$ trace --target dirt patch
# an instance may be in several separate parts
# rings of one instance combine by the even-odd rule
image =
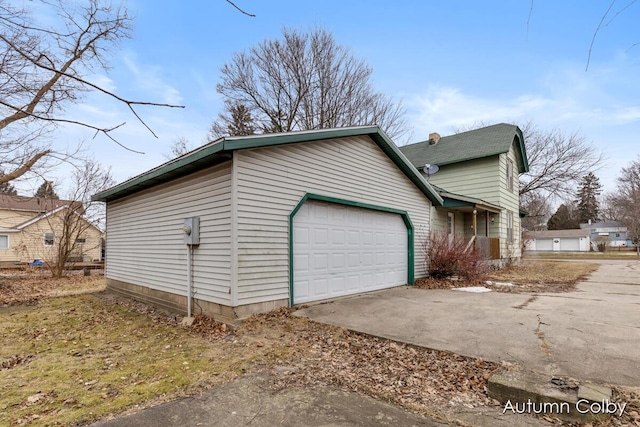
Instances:
[[[105,284],[102,270],[92,270],[90,276],[84,276],[81,270],[70,272],[67,276],[59,278],[51,278],[49,272],[45,271],[14,271],[0,273],[0,307],[4,306],[37,304],[37,302],[48,298],[96,292],[104,290]]]
[[[598,268],[599,264],[591,263],[555,261],[530,261],[525,261],[520,265],[515,265],[492,271],[482,278],[475,281],[458,280],[457,278],[442,279],[422,278],[416,280],[416,287],[423,289],[448,289],[475,286],[484,286],[498,292],[521,293],[538,293],[569,292],[575,290],[576,284]]]

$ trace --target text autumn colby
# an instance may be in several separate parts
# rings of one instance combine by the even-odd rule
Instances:
[[[573,406],[566,402],[532,402],[529,398],[526,402],[515,402],[507,401],[503,410],[503,414],[508,411],[519,414],[531,413],[538,414],[568,414],[573,411],[582,414],[608,414],[620,416],[624,413],[627,403],[619,404],[605,399],[598,402],[592,402],[586,399],[580,399]]]

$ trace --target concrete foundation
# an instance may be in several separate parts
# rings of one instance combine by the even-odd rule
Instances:
[[[167,312],[187,315],[187,300],[186,295],[179,295],[153,289],[113,279],[106,278],[106,291],[150,305]],[[237,321],[255,314],[262,313],[288,306],[288,300],[284,299],[243,305],[234,307],[226,305],[194,298],[192,304],[193,315],[202,314],[224,323],[235,324]]]
[[[570,421],[586,422],[603,421],[609,418],[613,413],[607,413],[606,408],[601,402],[608,402],[611,398],[611,388],[589,384],[579,385],[573,380],[566,381],[559,378],[544,374],[521,370],[512,370],[494,375],[489,379],[487,388],[489,396],[501,402],[504,406],[505,412],[547,415]],[[595,401],[596,405],[591,406]]]

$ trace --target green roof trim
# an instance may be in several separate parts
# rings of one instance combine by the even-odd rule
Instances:
[[[421,168],[428,163],[441,166],[494,156],[508,152],[514,143],[518,153],[519,173],[529,172],[529,166],[522,131],[515,125],[506,124],[502,123],[445,137],[441,137],[436,144],[430,144],[429,140],[400,147],[400,151],[405,155],[416,168]]]
[[[353,127],[257,135],[221,138],[115,186],[92,196],[92,200],[97,201],[110,202],[127,196],[157,185],[230,160],[235,150],[290,144],[356,136],[369,136],[374,142],[426,196],[434,205],[441,206],[444,201],[407,159],[398,148],[378,126]]]

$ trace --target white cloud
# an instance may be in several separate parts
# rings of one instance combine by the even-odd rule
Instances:
[[[485,98],[464,93],[459,89],[451,87],[437,86],[430,86],[424,93],[408,100],[409,108],[414,113],[410,121],[415,127],[415,134],[420,138],[434,131],[439,131],[444,133],[480,122],[488,123],[521,121],[529,119],[533,113],[539,114],[549,108],[553,101],[545,97],[533,95],[523,95],[512,99],[490,98]]]
[[[133,83],[137,89],[142,89],[142,91],[151,95],[161,102],[171,104],[180,104],[183,100],[179,90],[163,80],[162,75],[162,69],[160,66],[146,65],[139,65],[131,55],[123,56],[123,61],[133,76]]]

